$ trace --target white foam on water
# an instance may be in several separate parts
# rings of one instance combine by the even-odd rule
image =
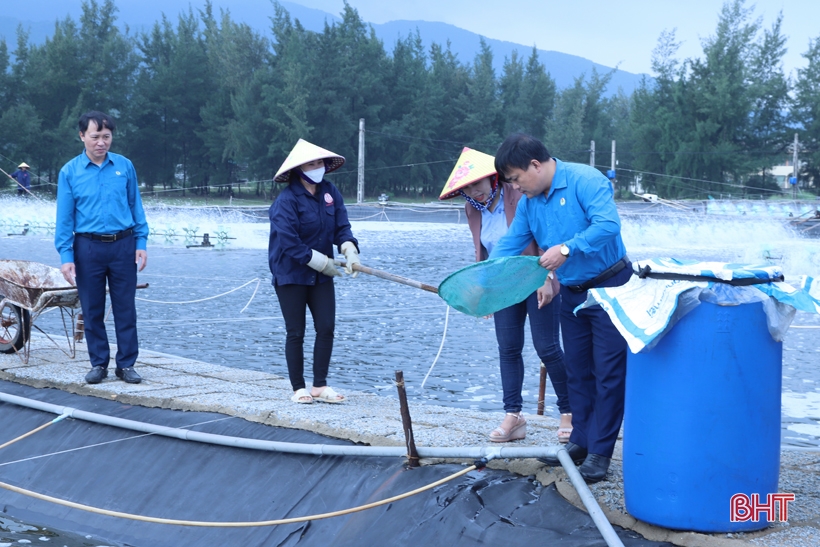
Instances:
[[[656,216],[645,218],[628,217],[622,220],[622,237],[632,261],[646,258],[667,257],[698,260],[755,264],[775,264],[781,266],[787,279],[793,280],[802,274],[812,275],[820,273],[820,239],[813,239],[801,236],[784,221],[770,218],[735,218],[700,216],[695,217],[675,215],[670,217]]]
[[[812,392],[801,393],[789,392],[784,392],[781,399],[782,411],[786,416],[797,418],[812,418],[820,421],[820,393]]]
[[[767,217],[669,214],[665,215],[627,215],[622,218],[622,236],[631,259],[663,257],[756,264],[765,263],[781,265],[788,279],[795,279],[800,275],[820,275],[820,240],[801,236],[782,219]],[[184,239],[186,232],[198,234],[193,243],[201,241],[201,234],[209,233],[211,241],[227,249],[267,249],[270,226],[263,210],[257,216],[241,209],[222,207],[163,207],[147,206],[146,214],[152,233],[149,244],[160,246],[182,246],[193,241]],[[418,238],[421,243],[467,237],[470,242],[467,223],[398,222],[362,220],[351,222],[354,235],[363,242],[383,243],[386,239],[408,241]],[[0,226],[21,226],[27,222],[35,233],[48,232],[55,222],[56,206],[53,201],[0,197]],[[220,243],[215,236],[220,232],[231,238]],[[175,234],[181,237],[170,237],[161,234]],[[8,232],[19,232],[23,230],[4,230]]]
[[[802,435],[811,436],[815,437],[820,438],[820,425],[806,424],[792,424],[787,427],[788,431],[789,430]]]

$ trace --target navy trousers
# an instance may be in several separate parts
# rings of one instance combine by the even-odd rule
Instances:
[[[108,367],[110,359],[110,349],[104,321],[106,309],[106,282],[109,289],[117,342],[116,367],[121,368],[133,367],[138,355],[138,341],[136,321],[135,297],[137,278],[137,267],[135,263],[136,241],[133,235],[114,242],[103,242],[75,235],[74,248],[76,276],[76,282],[82,309],[87,347],[92,366]]]
[[[522,354],[525,338],[525,320],[529,317],[532,340],[537,354],[546,368],[556,396],[559,413],[571,413],[566,384],[567,375],[559,339],[560,306],[561,298],[559,294],[547,305],[538,310],[537,293],[533,293],[523,301],[493,314],[498,345],[504,408],[505,412],[521,412],[523,403],[522,392],[524,376],[524,363]]]
[[[569,400],[573,416],[573,430],[570,441],[587,449],[589,453],[611,458],[623,418],[627,351],[627,343],[615,327],[606,312],[599,306],[582,309],[575,315],[573,310],[587,299],[587,293],[574,293],[562,285],[561,327],[567,373]],[[597,287],[610,287],[624,285],[632,275],[632,267],[630,265]]]

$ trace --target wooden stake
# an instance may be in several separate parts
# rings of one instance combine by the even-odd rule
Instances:
[[[399,397],[402,422],[405,436],[408,455],[408,466],[412,468],[420,466],[419,458],[414,441],[411,418],[407,401],[405,386],[403,375],[403,371],[395,371],[396,383]]]
[[[537,411],[537,415],[544,415],[544,407],[545,391],[547,376],[547,370],[542,361],[540,367],[540,381],[538,399]]]

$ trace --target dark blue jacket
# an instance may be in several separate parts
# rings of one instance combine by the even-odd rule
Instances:
[[[334,244],[338,249],[345,241],[352,241],[358,250],[358,242],[353,236],[341,193],[332,183],[324,179],[317,187],[316,196],[312,195],[299,181],[292,181],[279,195],[269,209],[270,226],[269,253],[269,263],[274,285],[296,284],[301,285],[314,285],[332,279],[306,266],[311,258],[313,249],[330,257],[334,257]]]
[[[18,186],[18,192],[24,192],[23,188],[30,189],[30,174],[28,170],[22,169],[18,169],[10,175],[19,182],[22,187]]]

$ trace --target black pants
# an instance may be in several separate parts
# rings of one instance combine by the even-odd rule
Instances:
[[[315,285],[274,285],[285,322],[287,336],[286,341],[285,353],[289,377],[294,391],[306,387],[304,376],[304,339],[306,324],[306,308],[310,309],[316,334],[313,352],[313,387],[323,387],[327,385],[327,377],[333,345],[335,322],[335,293],[333,280]]]

